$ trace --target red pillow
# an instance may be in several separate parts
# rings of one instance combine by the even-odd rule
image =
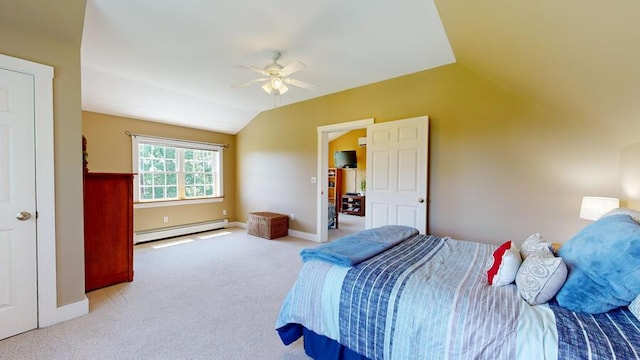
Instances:
[[[518,270],[522,262],[522,260],[518,249],[511,241],[507,241],[494,251],[491,259],[491,263],[487,271],[488,283],[495,286],[502,286],[512,283],[515,279]]]

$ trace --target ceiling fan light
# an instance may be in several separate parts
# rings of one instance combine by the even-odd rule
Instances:
[[[261,86],[263,87],[262,88],[267,94],[271,94],[273,90],[273,88],[271,82],[267,82]]]
[[[285,85],[283,83],[279,90],[279,95],[282,95],[287,92],[289,88]]]
[[[279,89],[284,86],[284,82],[283,81],[280,77],[275,76],[271,78],[270,82],[273,89]]]

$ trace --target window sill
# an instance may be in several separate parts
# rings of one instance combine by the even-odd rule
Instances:
[[[223,202],[225,197],[217,197],[215,198],[205,198],[199,199],[179,200],[161,201],[147,202],[138,202],[134,203],[134,209],[151,208],[161,207],[178,206],[191,205],[207,203]]]

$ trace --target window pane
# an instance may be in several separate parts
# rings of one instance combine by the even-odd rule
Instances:
[[[154,177],[154,185],[165,185],[166,183],[165,178],[165,174],[156,174],[152,177]]]
[[[176,161],[174,160],[166,160],[165,164],[166,170],[167,171],[176,171]]]
[[[160,159],[154,159],[153,162],[153,167],[151,171],[165,171],[164,160]]]
[[[148,144],[140,144],[138,148],[139,150],[139,156],[142,157],[150,157],[152,153],[152,146]]]
[[[165,191],[164,187],[154,187],[153,190],[155,199],[161,199],[165,198]]]
[[[168,173],[166,176],[166,181],[167,185],[176,185],[178,184],[177,175],[176,173]]]
[[[178,190],[177,192],[178,178],[176,170],[177,164],[177,148],[150,144],[139,144],[139,174],[140,178],[139,191],[141,200],[162,200],[167,198],[177,198]],[[167,195],[166,184],[174,185],[173,191],[173,195]]]
[[[149,186],[153,185],[153,174],[146,173],[141,176],[142,180],[142,185]]]
[[[176,198],[178,197],[177,186],[171,186],[167,187],[167,198]]]
[[[152,161],[151,159],[147,158],[143,159],[141,159],[139,169],[139,171],[149,171],[151,167]]]
[[[153,149],[153,157],[158,158],[164,158],[165,154],[165,148],[161,146],[154,146]]]
[[[141,196],[142,199],[149,200],[153,199],[153,196],[152,187],[142,187]]]
[[[192,174],[185,174],[185,185],[193,185],[194,183],[194,175]]]
[[[184,152],[185,155],[184,156],[186,160],[189,160],[194,159],[194,150],[189,149],[185,149]]]

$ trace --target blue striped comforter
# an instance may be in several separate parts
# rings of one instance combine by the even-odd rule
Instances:
[[[346,268],[315,260],[305,263],[297,280],[285,299],[277,321],[276,327],[285,345],[300,337],[302,326],[330,338],[371,359],[587,359],[589,354],[601,354],[582,343],[576,343],[576,336],[583,333],[595,337],[586,322],[574,323],[570,315],[564,316],[570,320],[566,322],[557,307],[544,305],[531,307],[519,297],[515,286],[494,287],[487,285],[485,268],[495,246],[432,236],[419,235],[353,267]],[[613,320],[622,330],[614,334],[608,330],[599,332],[612,338],[604,341],[589,339],[584,341],[598,348],[608,342],[612,348],[626,346],[627,350],[618,353],[632,359],[640,349],[640,325],[631,314],[625,321]],[[630,338],[626,343],[619,338]]]

